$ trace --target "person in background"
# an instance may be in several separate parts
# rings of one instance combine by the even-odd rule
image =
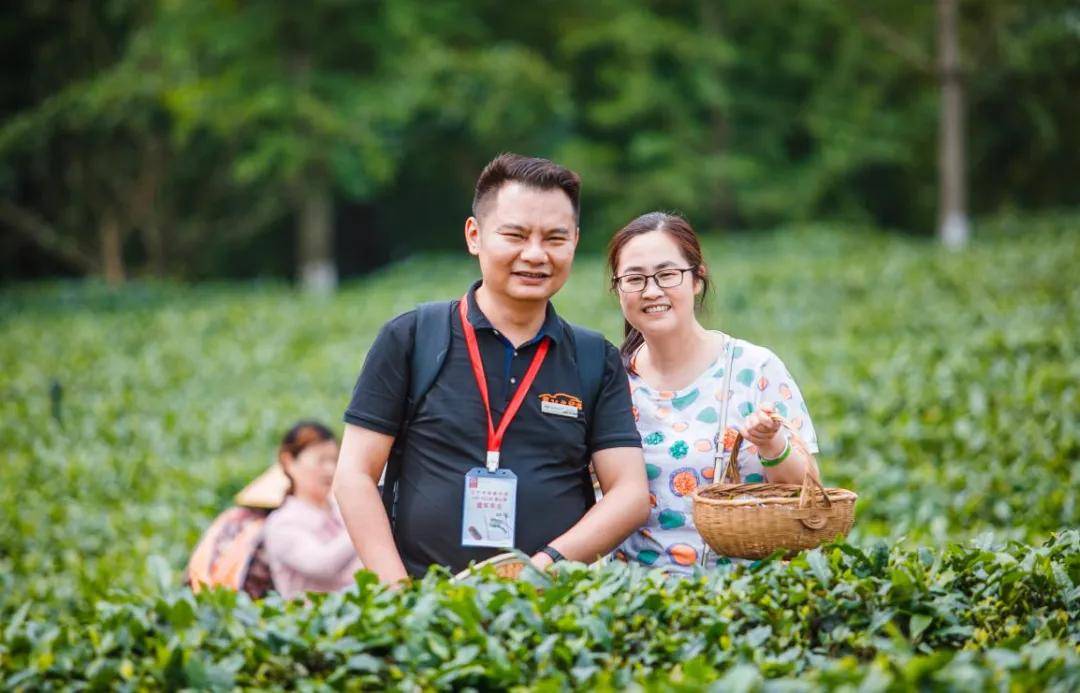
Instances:
[[[692,494],[699,485],[713,482],[717,445],[726,463],[738,431],[745,439],[738,458],[738,471],[743,482],[801,483],[808,470],[817,475],[815,456],[818,451],[816,434],[800,390],[780,358],[768,349],[702,326],[695,313],[708,289],[708,275],[698,238],[688,221],[677,215],[654,212],[636,218],[615,234],[609,246],[608,262],[625,321],[625,339],[620,350],[629,378],[637,425],[642,441],[650,494],[651,512],[647,523],[624,542],[614,557],[687,575],[708,553],[693,523]],[[713,556],[708,565],[728,562],[728,558]],[[786,420],[792,432],[781,426],[780,419]]]
[[[285,434],[279,449],[279,462],[291,485],[282,505],[267,517],[264,533],[264,543],[274,587],[284,598],[290,599],[306,592],[328,592],[340,590],[352,584],[354,573],[362,568],[330,492],[338,457],[338,445],[332,432],[325,426],[316,422],[304,421],[296,424]]]

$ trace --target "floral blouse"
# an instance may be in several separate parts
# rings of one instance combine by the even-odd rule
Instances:
[[[762,405],[772,405],[788,422],[815,455],[818,451],[816,434],[800,390],[782,361],[770,349],[727,337],[723,351],[714,362],[687,387],[678,391],[656,391],[633,372],[629,376],[636,421],[642,440],[650,493],[651,513],[647,524],[629,537],[615,551],[616,558],[689,575],[706,548],[693,523],[691,494],[699,485],[712,484],[722,407],[727,407],[727,432],[722,438],[725,466],[738,428],[742,426],[746,417]],[[745,483],[766,480],[754,446],[745,442],[738,457],[739,474]],[[729,392],[723,392],[729,351],[734,350]],[[728,558],[708,555],[709,564],[727,563]]]

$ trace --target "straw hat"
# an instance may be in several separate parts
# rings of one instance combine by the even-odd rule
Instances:
[[[280,464],[275,462],[261,474],[251,482],[235,496],[235,501],[238,505],[255,508],[276,509],[283,503],[291,483]]]

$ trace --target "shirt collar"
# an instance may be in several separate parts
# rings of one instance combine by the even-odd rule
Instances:
[[[536,336],[527,343],[532,343],[545,336],[549,337],[553,342],[559,343],[561,334],[561,321],[552,304],[549,300],[546,307],[545,319]],[[467,294],[468,305],[467,312],[469,322],[477,329],[486,329],[495,331],[494,327],[477,305],[475,296],[476,290],[482,285],[482,280],[477,280],[470,288]]]

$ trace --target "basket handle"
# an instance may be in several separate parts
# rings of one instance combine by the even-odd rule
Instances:
[[[803,480],[799,498],[799,521],[808,528],[814,530],[823,528],[826,524],[833,507],[832,501],[817,476],[812,472],[812,468],[808,468]],[[822,502],[820,506],[814,506],[813,496],[819,491]]]
[[[719,481],[722,483],[728,483],[737,484],[742,483],[741,477],[738,470],[738,456],[744,439],[741,433],[736,429],[736,437],[733,443],[732,450],[723,474]],[[774,411],[770,417],[793,435],[795,434],[790,425],[779,413]],[[722,459],[723,449],[723,439],[726,434],[726,430],[721,430],[719,439],[717,443],[717,460]],[[728,478],[732,481],[727,482]]]
[[[720,419],[713,466],[713,481],[721,480],[727,474],[721,475],[720,471],[723,460],[723,436],[726,432],[729,406],[729,393],[731,388],[732,372],[734,364],[735,350],[738,344],[738,340],[723,334],[724,348],[727,354],[725,371],[720,400],[723,404],[720,408]],[[703,567],[708,564],[710,549],[706,543],[699,560]],[[737,458],[737,453],[733,453],[732,459]],[[737,464],[735,474],[738,479]],[[737,441],[736,446],[742,443]]]
[[[742,483],[741,477],[738,468],[738,457],[743,441],[743,436],[737,432],[732,448],[724,473],[720,480],[720,483],[738,484]],[[721,449],[717,456],[722,456],[723,452],[723,435],[726,431],[722,433],[718,446]]]
[[[809,465],[804,476],[799,498],[799,519],[805,527],[814,530],[821,529],[826,525],[833,506],[832,502],[816,474],[813,465]],[[737,432],[725,470],[720,482],[735,484],[742,483],[738,468],[738,456],[744,439],[741,433]],[[793,435],[796,435],[786,420],[774,411],[773,418],[777,421]],[[821,506],[814,506],[814,493],[820,493]],[[723,450],[722,437],[719,446]]]

